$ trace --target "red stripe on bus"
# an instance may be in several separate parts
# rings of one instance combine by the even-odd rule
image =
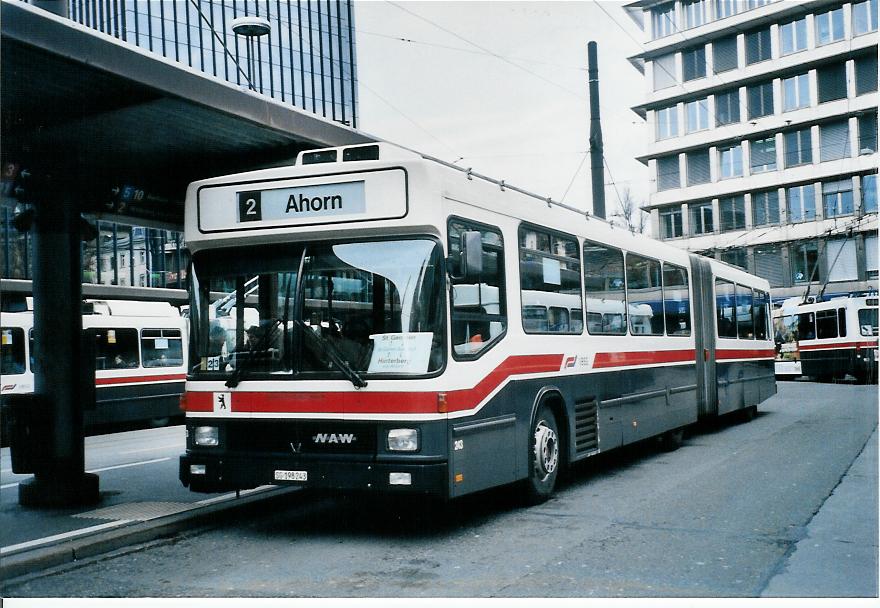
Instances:
[[[679,362],[688,362],[695,361],[696,353],[694,349],[675,350],[632,352],[596,353],[593,368],[604,368]]]
[[[185,380],[186,376],[185,374],[168,374],[166,375],[136,376],[127,377],[105,378],[96,378],[96,385],[106,385],[143,382],[168,381],[180,381]]]
[[[865,348],[878,348],[878,341],[864,341],[862,342],[851,342],[828,344],[822,344],[800,345],[798,350],[821,350],[842,349]]]
[[[353,413],[376,414],[438,414],[438,391],[416,392],[351,392],[306,392],[235,392],[232,396],[232,411],[246,413]],[[475,407],[510,376],[559,371],[563,355],[511,356],[472,388],[446,392],[447,398],[447,411],[452,412],[466,410]],[[192,412],[213,412],[213,392],[186,392],[186,410]]]
[[[752,359],[775,358],[775,353],[774,349],[726,349],[722,350],[716,350],[716,360],[745,359]]]

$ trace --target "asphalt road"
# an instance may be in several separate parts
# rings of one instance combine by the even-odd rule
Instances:
[[[763,405],[757,419],[747,423],[729,422],[695,431],[678,451],[666,454],[644,444],[604,455],[577,468],[551,501],[538,507],[520,508],[514,492],[496,491],[468,498],[443,510],[412,500],[384,501],[294,493],[272,510],[255,511],[249,519],[206,528],[8,583],[3,589],[5,597],[141,597],[194,596],[333,597],[356,596],[485,597],[560,596],[591,597],[756,597],[768,592],[772,580],[788,569],[817,512],[838,518],[857,518],[864,529],[873,531],[873,558],[846,566],[852,594],[877,593],[877,481],[876,458],[860,474],[870,504],[826,510],[822,508],[875,431],[878,414],[876,387],[780,382],[780,394]],[[821,580],[804,594],[821,594]]]

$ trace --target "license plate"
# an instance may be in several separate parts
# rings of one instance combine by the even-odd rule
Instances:
[[[307,471],[274,470],[274,479],[277,481],[307,481],[308,477]]]

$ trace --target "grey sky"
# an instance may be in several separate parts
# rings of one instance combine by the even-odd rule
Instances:
[[[457,164],[558,200],[590,210],[589,158],[585,159],[589,126],[586,64],[587,42],[595,39],[599,48],[600,94],[606,159],[619,193],[628,186],[638,201],[645,200],[649,187],[647,169],[633,158],[645,148],[648,127],[628,108],[644,101],[644,78],[625,59],[641,49],[625,32],[640,40],[639,32],[623,11],[621,2],[603,1],[602,9],[593,2],[360,1],[355,3],[359,81],[360,127],[373,134],[449,161],[464,157]],[[614,186],[606,186],[606,202],[610,214],[618,208]],[[606,169],[606,184],[612,182]]]

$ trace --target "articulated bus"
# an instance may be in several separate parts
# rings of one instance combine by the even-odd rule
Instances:
[[[180,460],[180,480],[194,492],[211,492],[278,483],[325,489],[420,493],[448,499],[505,484],[519,483],[532,504],[550,497],[559,471],[572,463],[633,442],[658,437],[672,449],[682,441],[682,430],[698,421],[732,413],[750,414],[775,391],[768,282],[738,269],[617,228],[574,209],[449,164],[384,143],[300,153],[295,165],[210,179],[189,185],[184,229],[192,255],[190,367],[182,405],[186,412],[187,450]]]
[[[774,313],[775,337],[777,352],[777,375],[808,376],[823,382],[844,379],[851,375],[858,383],[877,382],[878,370],[878,297],[843,297],[809,303],[795,304],[787,301],[779,311]],[[780,358],[783,362],[796,361],[799,368],[780,367]]]
[[[95,363],[96,403],[94,408],[84,410],[84,423],[87,428],[114,423],[147,421],[156,426],[169,423],[170,418],[182,416],[179,405],[187,369],[186,358],[188,350],[186,325],[177,308],[165,302],[135,302],[119,300],[87,300],[84,304],[83,329],[92,334],[95,341]],[[34,393],[33,354],[33,310],[18,312],[0,312],[0,401],[11,395]]]

